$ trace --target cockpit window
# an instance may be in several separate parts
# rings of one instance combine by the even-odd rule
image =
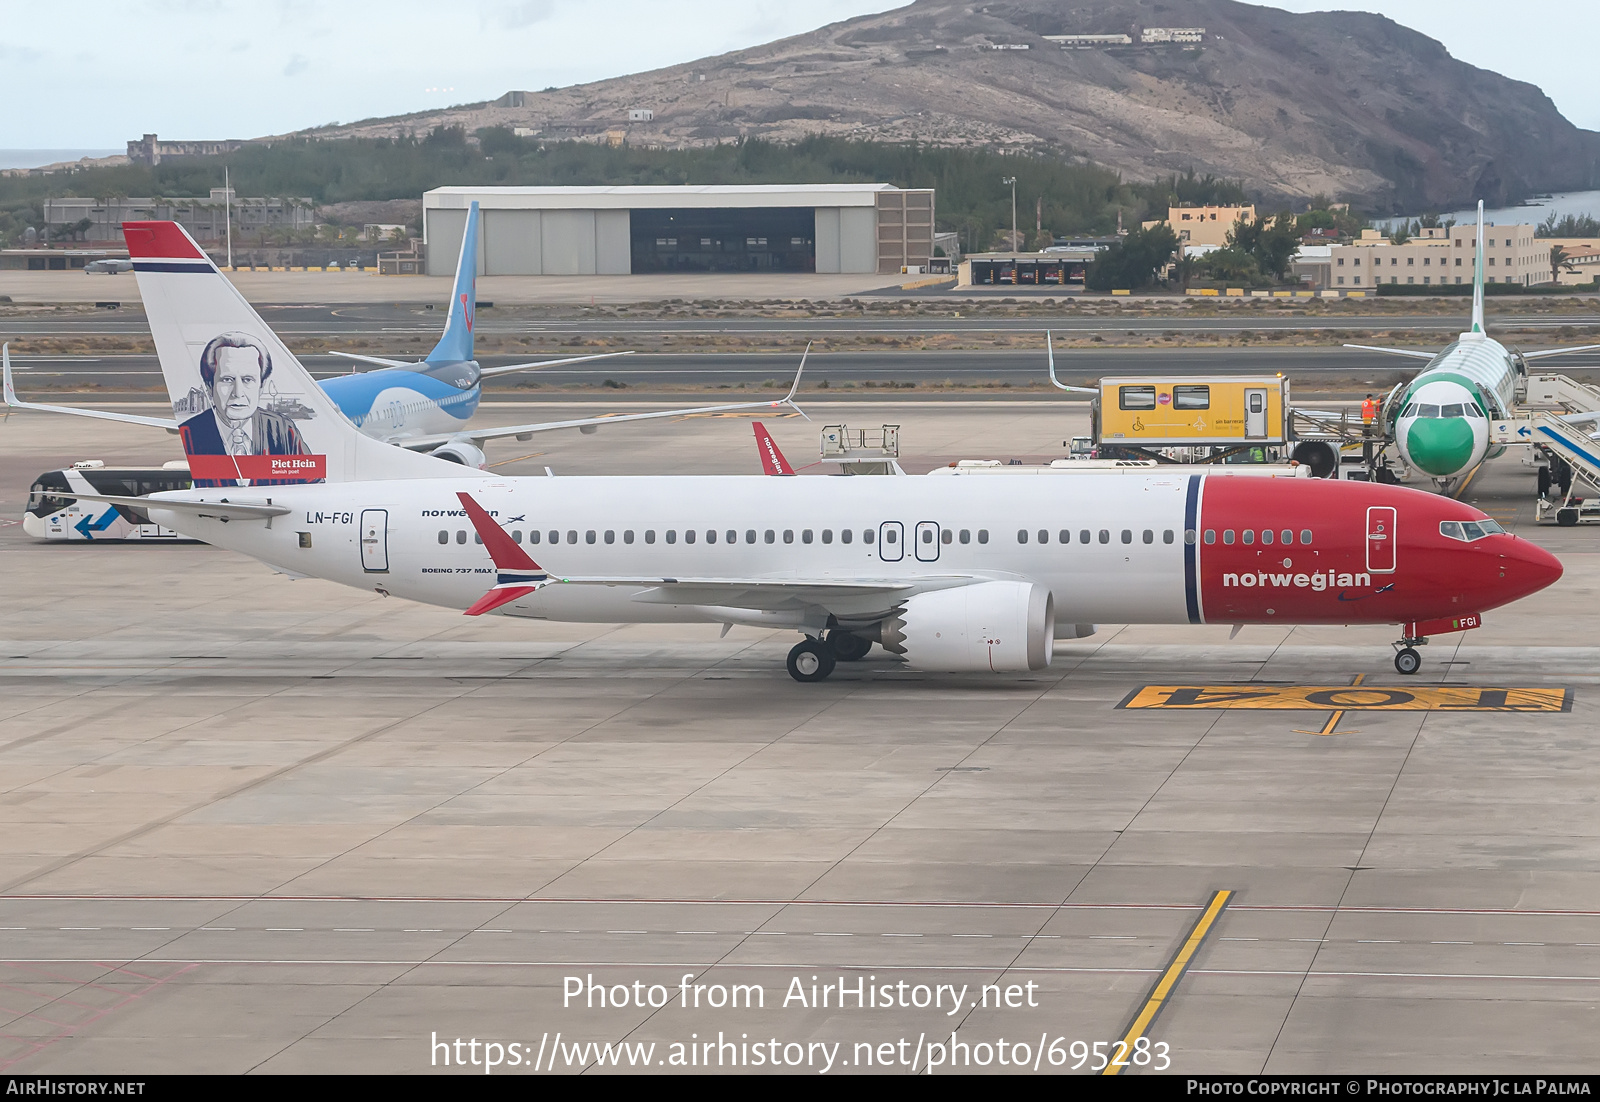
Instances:
[[[1480,419],[1486,419],[1486,415],[1481,408],[1475,401],[1466,405],[1466,415],[1472,417]]]
[[[1423,418],[1437,418],[1441,416],[1440,410],[1440,406],[1436,404],[1427,404],[1419,404],[1416,416]]]
[[[1466,416],[1464,404],[1449,404],[1441,407],[1441,417],[1448,418],[1460,418]]]
[[[1444,521],[1440,523],[1440,533],[1444,537],[1464,542],[1471,542],[1493,534],[1505,534],[1505,529],[1496,521],[1485,518],[1477,521]]]
[[[1409,417],[1414,416],[1417,406],[1417,402],[1411,402],[1406,405],[1402,411],[1400,416],[1405,417]]]

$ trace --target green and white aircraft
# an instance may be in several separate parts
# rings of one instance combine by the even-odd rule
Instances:
[[[1484,320],[1484,279],[1485,257],[1483,203],[1479,202],[1470,329],[1439,352],[1355,345],[1349,347],[1429,361],[1426,367],[1388,399],[1382,412],[1405,464],[1431,477],[1440,488],[1448,491],[1491,455],[1489,420],[1510,418],[1518,377],[1527,373],[1526,361],[1600,348],[1592,345],[1527,352],[1513,351],[1487,335]],[[1493,454],[1499,455],[1503,447],[1496,444]]]

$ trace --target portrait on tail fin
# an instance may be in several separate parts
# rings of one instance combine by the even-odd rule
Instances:
[[[180,431],[186,452],[190,457],[196,486],[296,484],[324,480],[321,458],[311,454],[291,416],[272,408],[270,385],[272,359],[263,341],[243,332],[228,332],[213,338],[201,352],[199,369],[210,406],[181,422]],[[296,460],[257,457],[306,457]]]

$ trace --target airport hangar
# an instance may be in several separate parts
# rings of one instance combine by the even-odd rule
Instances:
[[[653,186],[440,187],[423,195],[427,275],[453,275],[470,202],[477,200],[482,214],[478,272],[483,275],[591,275],[737,271],[887,274],[926,270],[933,252],[934,191],[865,184]]]

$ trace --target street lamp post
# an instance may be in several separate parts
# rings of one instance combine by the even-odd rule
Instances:
[[[1016,196],[1016,177],[1003,177],[1002,183],[1011,187],[1012,231],[1010,240],[1013,252],[1019,251],[1019,245],[1017,231]]]

